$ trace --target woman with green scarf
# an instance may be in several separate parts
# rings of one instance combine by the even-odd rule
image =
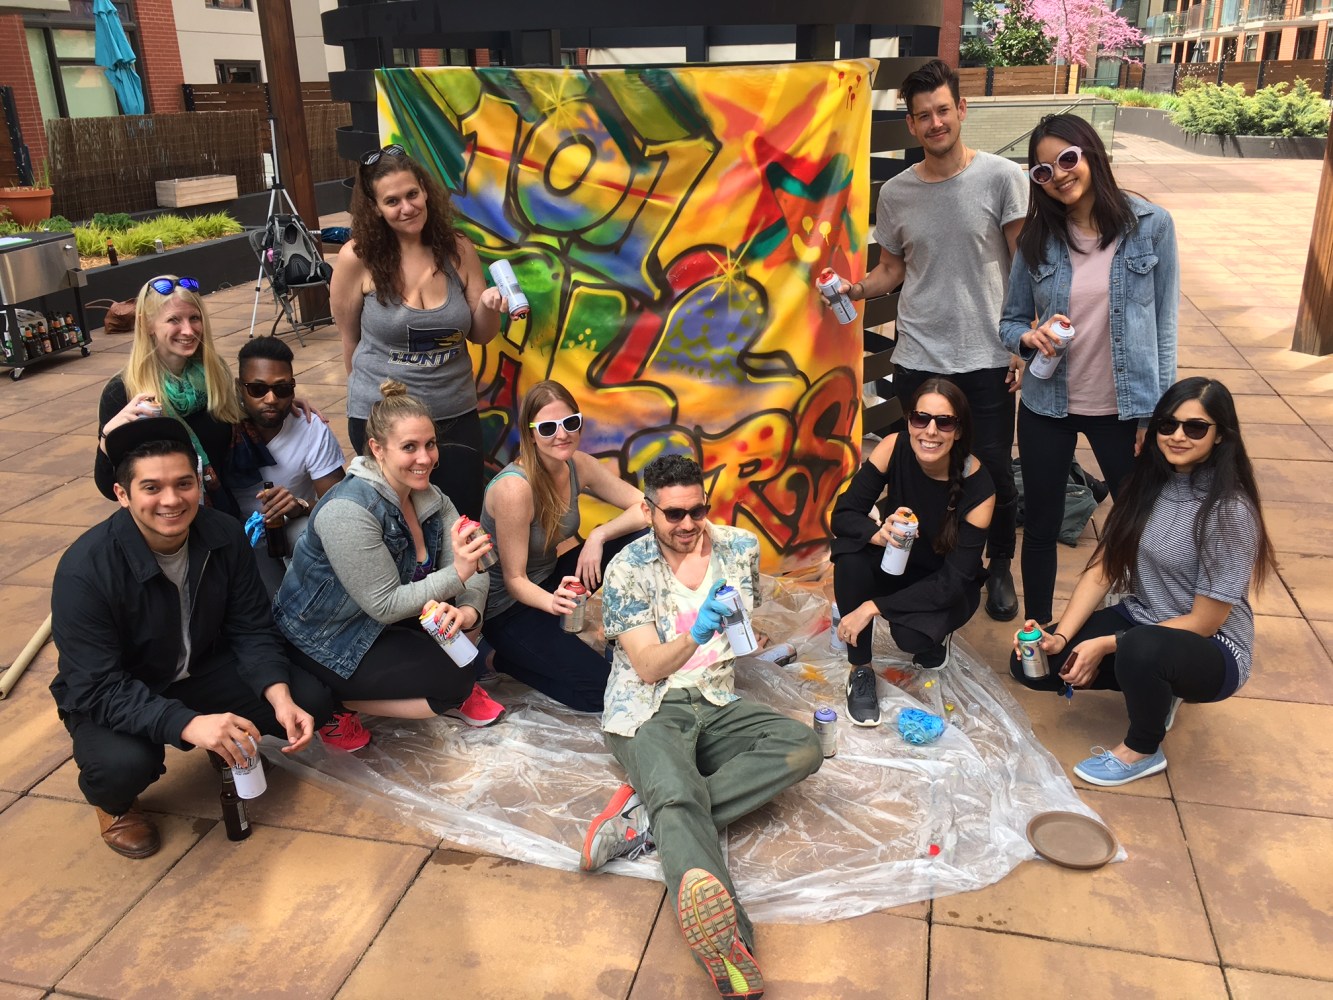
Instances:
[[[217,471],[224,468],[235,425],[243,419],[230,371],[216,351],[196,278],[167,275],[152,279],[142,287],[137,299],[134,341],[127,366],[106,384],[99,405],[99,446],[95,463],[95,481],[100,491],[112,500],[115,474],[101,440],[114,428],[143,416],[160,414],[180,420],[189,430],[204,476],[205,502],[239,517],[239,511],[229,491],[223,488]]]

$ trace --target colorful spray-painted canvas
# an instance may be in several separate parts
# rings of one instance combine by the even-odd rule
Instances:
[[[868,211],[871,60],[776,65],[552,70],[466,67],[388,70],[377,73],[381,139],[401,144],[440,177],[484,263],[509,259],[532,306],[528,318],[506,322],[500,338],[474,352],[489,459],[503,465],[516,451],[513,417],[524,390],[542,378],[556,378],[573,391],[586,417],[582,446],[631,480],[650,459],[669,451],[691,453],[705,468],[715,520],[744,526],[760,536],[766,571],[785,572],[824,558],[830,507],[858,459],[861,388],[861,323],[839,324],[813,283],[826,265],[852,280],[863,275]]]

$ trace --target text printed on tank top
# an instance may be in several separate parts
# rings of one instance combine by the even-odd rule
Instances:
[[[462,332],[455,329],[433,328],[420,329],[409,325],[407,329],[407,351],[390,351],[389,363],[420,368],[432,368],[441,367],[456,357],[464,348],[464,338]]]

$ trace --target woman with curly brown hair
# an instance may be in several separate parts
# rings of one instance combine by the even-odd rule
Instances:
[[[349,375],[347,405],[349,436],[355,450],[363,453],[370,407],[379,399],[379,383],[389,378],[404,382],[412,395],[427,404],[435,421],[440,460],[430,479],[465,514],[477,518],[482,508],[483,465],[475,379],[467,343],[486,344],[498,334],[504,301],[498,290],[487,287],[480,260],[470,240],[454,228],[449,194],[398,145],[391,145],[362,156],[350,204],[354,236],[339,253],[331,287],[332,314],[341,333],[344,361]]]

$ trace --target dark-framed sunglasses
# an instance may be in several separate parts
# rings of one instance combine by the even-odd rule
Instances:
[[[949,414],[932,414],[921,411],[911,411],[907,416],[907,420],[911,427],[920,430],[925,430],[933,420],[938,430],[944,433],[948,433],[957,429],[959,425],[959,419],[957,415]]]
[[[1193,419],[1179,420],[1173,417],[1161,417],[1155,425],[1155,432],[1159,435],[1168,437],[1174,435],[1178,428],[1183,428],[1186,437],[1192,440],[1200,440],[1207,436],[1210,428],[1216,426],[1214,423],[1200,419]]]
[[[581,429],[583,421],[583,415],[579,411],[559,420],[546,420],[531,422],[529,426],[535,431],[536,435],[544,439],[553,438],[561,426],[568,433],[573,434]]]
[[[271,392],[279,399],[285,399],[293,397],[296,390],[296,380],[271,384],[260,381],[244,382],[240,383],[251,398],[262,399]]]
[[[372,166],[385,156],[401,157],[406,155],[406,151],[401,145],[394,143],[361,155],[360,162],[363,167]]]
[[[1030,168],[1029,175],[1032,181],[1043,186],[1050,183],[1054,177],[1054,166],[1058,166],[1062,171],[1067,172],[1074,170],[1081,161],[1083,154],[1081,147],[1072,144],[1057,155],[1054,165],[1042,162],[1035,164]]]
[[[169,295],[177,287],[197,293],[200,289],[200,283],[196,278],[185,276],[174,278],[163,276],[152,279],[149,284],[153,291],[161,295]]]
[[[710,510],[711,504],[707,502],[699,504],[689,508],[665,508],[658,505],[651,500],[645,497],[646,502],[663,514],[668,522],[674,524],[679,524],[688,516],[693,522],[701,522],[706,519]]]

